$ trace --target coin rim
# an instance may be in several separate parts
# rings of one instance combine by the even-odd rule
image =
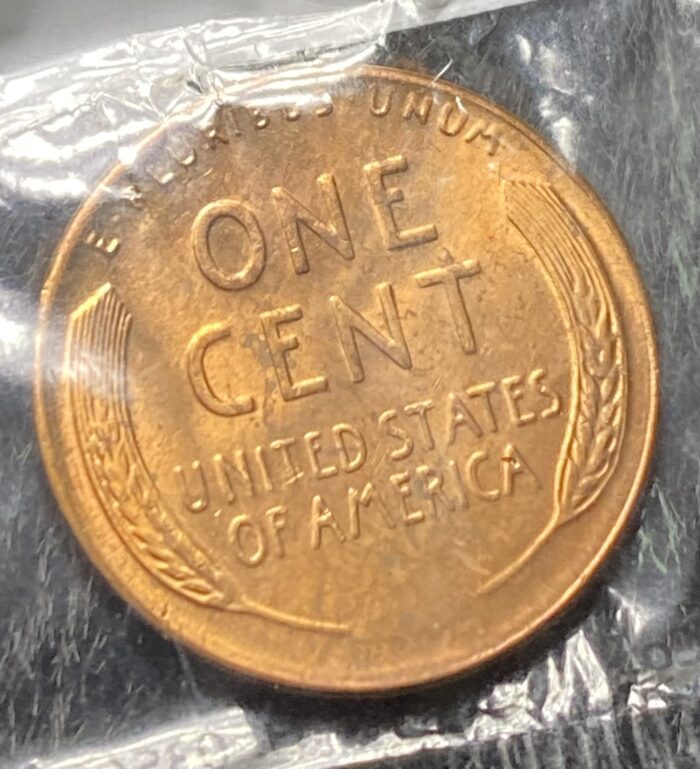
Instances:
[[[102,201],[106,189],[130,167],[124,162],[117,162],[95,187],[71,217],[55,250],[41,291],[34,362],[33,405],[38,443],[52,492],[73,533],[92,563],[113,589],[128,605],[136,607],[139,613],[151,626],[206,658],[234,672],[299,691],[342,694],[376,693],[415,689],[470,673],[523,643],[561,614],[591,581],[608,557],[632,518],[644,488],[653,455],[659,419],[659,368],[656,335],[649,296],[628,242],[605,204],[587,180],[556,150],[531,127],[515,114],[469,89],[413,71],[376,65],[361,65],[346,71],[348,80],[354,76],[376,78],[440,90],[455,97],[467,95],[470,101],[509,125],[542,151],[573,180],[626,252],[628,267],[635,280],[637,293],[644,306],[638,323],[645,336],[649,368],[649,408],[640,460],[625,501],[609,533],[594,556],[580,574],[546,610],[505,640],[459,663],[447,665],[439,672],[434,671],[391,682],[382,671],[371,682],[366,679],[358,681],[336,680],[306,682],[287,672],[266,670],[219,653],[185,632],[172,628],[172,622],[157,617],[154,608],[118,580],[98,547],[92,545],[79,524],[81,517],[71,504],[69,487],[59,473],[55,458],[57,446],[52,439],[48,424],[51,396],[44,380],[42,363],[47,323],[60,282],[84,225]],[[136,147],[135,156],[156,141],[167,128],[166,124],[150,132]],[[616,285],[614,295],[620,301]],[[182,118],[182,112],[171,119]]]

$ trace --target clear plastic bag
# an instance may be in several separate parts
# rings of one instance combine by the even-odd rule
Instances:
[[[189,29],[137,36],[0,82],[0,405],[0,477],[3,488],[0,572],[0,753],[12,767],[333,767],[354,765],[516,767],[688,767],[700,765],[697,565],[700,422],[698,415],[698,210],[694,185],[700,168],[697,64],[700,14],[691,0],[585,0],[576,4],[550,0],[492,11],[498,3],[455,3],[423,9],[408,3],[377,3],[328,15],[285,20],[207,22]],[[517,653],[459,681],[414,694],[378,700],[329,700],[281,691],[221,672],[151,629],[117,597],[86,560],[59,512],[44,474],[34,432],[31,404],[32,360],[38,296],[51,255],[72,213],[105,172],[154,128],[207,93],[245,94],[248,79],[269,67],[287,65],[326,71],[365,62],[403,66],[474,89],[535,127],[583,174],[606,202],[628,240],[648,290],[657,326],[662,375],[662,418],[654,468],[635,526],[581,602]]]

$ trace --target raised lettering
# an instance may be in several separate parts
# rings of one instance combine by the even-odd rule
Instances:
[[[227,290],[239,290],[249,287],[257,281],[265,267],[266,259],[266,251],[263,233],[253,212],[245,203],[235,199],[224,199],[212,202],[203,207],[196,217],[192,229],[192,246],[196,261],[203,275],[217,287]],[[244,229],[249,245],[248,259],[238,271],[228,271],[217,264],[212,255],[210,247],[210,235],[212,228],[217,221],[228,218],[236,222]]]
[[[265,114],[262,110],[258,108],[253,108],[250,112],[252,118],[256,129],[261,130],[269,126],[270,122],[269,116]]]
[[[437,515],[437,501],[439,501],[446,510],[451,511],[455,508],[443,489],[444,478],[442,473],[437,469],[427,465],[420,465],[416,470],[416,474],[422,481],[424,494],[431,504],[433,515]]]
[[[500,489],[496,488],[488,490],[483,488],[479,482],[478,471],[479,466],[488,459],[488,452],[480,450],[473,453],[468,459],[466,463],[466,476],[467,488],[474,496],[487,501],[494,501],[499,499],[501,494]]]
[[[480,272],[480,266],[478,260],[470,259],[462,262],[433,269],[416,274],[415,277],[420,287],[428,287],[442,284],[448,302],[457,338],[465,354],[469,355],[476,352],[476,344],[472,326],[460,286],[459,281],[468,277],[472,277]]]
[[[462,510],[466,510],[469,506],[469,505],[464,484],[458,464],[454,460],[450,459],[447,464],[449,470],[453,478],[457,493],[459,505]]]
[[[84,241],[85,244],[108,256],[113,256],[118,250],[120,243],[119,238],[97,233],[95,230],[91,230],[86,237]]]
[[[326,104],[324,104],[318,107],[314,110],[314,114],[318,117],[325,117],[330,115],[333,111],[333,104],[329,102]]]
[[[342,528],[333,513],[320,495],[315,495],[312,500],[311,517],[311,545],[313,549],[318,550],[321,545],[321,539],[322,531],[327,528],[331,530],[340,543],[346,542],[346,536]]]
[[[536,414],[532,412],[521,413],[518,403],[524,396],[524,390],[522,386],[522,377],[517,375],[506,377],[501,380],[501,388],[505,399],[511,422],[515,426],[521,426],[536,420]]]
[[[533,480],[536,487],[540,489],[541,485],[539,479],[512,444],[507,444],[502,455],[501,470],[501,495],[505,497],[513,494],[514,478],[517,475],[530,475]]]
[[[375,488],[371,482],[367,482],[361,492],[352,487],[348,487],[348,498],[350,529],[350,538],[355,539],[359,538],[361,532],[360,523],[360,504],[366,509],[374,501],[386,526],[392,529],[396,527],[392,517],[377,493]]]
[[[410,476],[408,472],[404,471],[399,473],[391,475],[389,479],[401,496],[403,509],[403,520],[405,525],[411,525],[421,522],[426,519],[424,513],[421,509],[415,510],[411,509],[408,504],[408,500],[412,495],[410,484]]]
[[[379,427],[384,430],[388,437],[396,438],[402,442],[401,446],[389,452],[389,456],[392,460],[397,461],[408,457],[412,453],[414,445],[413,441],[408,432],[402,428],[392,424],[398,418],[398,412],[393,409],[389,409],[381,414],[378,420]]]
[[[209,498],[208,488],[203,469],[199,461],[195,461],[191,463],[191,469],[193,476],[192,480],[188,479],[186,470],[182,465],[177,465],[174,469],[175,475],[179,482],[185,507],[192,513],[200,513],[206,510],[208,506]]]
[[[404,414],[417,416],[420,424],[421,432],[426,449],[430,449],[434,448],[435,444],[431,428],[426,413],[434,408],[434,402],[430,399],[429,399],[404,406]]]
[[[472,414],[459,396],[453,392],[448,393],[448,404],[447,408],[448,418],[448,422],[447,426],[448,432],[448,445],[453,445],[456,439],[457,429],[463,425],[467,426],[476,437],[482,437],[484,433],[482,429]]]
[[[283,398],[288,401],[327,390],[328,383],[324,376],[317,376],[299,381],[294,380],[289,366],[288,353],[299,348],[299,341],[297,336],[290,333],[282,335],[279,329],[281,325],[301,320],[303,316],[302,308],[298,305],[293,305],[262,313],[260,319],[272,360],[276,375]]]
[[[462,103],[461,99],[457,97],[454,102],[450,101],[443,104],[440,110],[437,124],[440,131],[448,136],[455,136],[464,128],[469,118],[469,113]]]
[[[241,450],[235,450],[233,456],[233,462],[221,454],[214,455],[213,460],[214,472],[219,488],[229,504],[235,503],[236,495],[236,479],[241,479],[249,496],[254,496],[254,488],[245,453]]]
[[[550,403],[545,409],[540,412],[540,418],[545,419],[553,417],[559,414],[561,410],[561,397],[543,381],[546,375],[545,369],[539,368],[532,371],[528,377],[528,385],[540,395],[549,399]]]
[[[262,446],[256,446],[254,453],[259,472],[262,480],[262,486],[265,491],[273,491],[273,486],[270,477],[269,471],[266,460],[264,450]]]
[[[283,506],[274,506],[266,511],[265,517],[276,545],[277,555],[282,559],[285,555],[285,548],[281,532],[286,526],[287,509]]]
[[[329,465],[322,467],[319,465],[318,455],[321,450],[321,446],[320,442],[321,434],[319,431],[311,431],[304,434],[304,439],[310,466],[312,470],[312,474],[315,479],[321,479],[331,477],[338,474],[338,468],[334,465]]]
[[[375,161],[364,166],[365,178],[373,205],[376,221],[387,248],[393,250],[426,243],[436,240],[438,236],[437,228],[432,224],[427,224],[405,229],[401,229],[397,223],[393,206],[404,200],[404,193],[402,189],[397,187],[387,188],[385,184],[385,176],[406,172],[408,167],[406,158],[400,154],[381,161]]]
[[[195,394],[202,405],[212,412],[221,416],[232,416],[252,412],[255,407],[254,399],[248,395],[238,396],[224,400],[215,393],[206,374],[204,363],[207,350],[215,343],[229,338],[231,334],[230,328],[221,322],[204,326],[194,334],[189,343],[186,352],[186,362],[189,379]]]
[[[370,111],[374,116],[381,117],[387,115],[391,108],[394,89],[392,85],[385,88],[380,100],[379,84],[373,83],[370,87]]]
[[[272,195],[280,222],[282,226],[296,273],[301,274],[308,272],[310,268],[303,241],[301,227],[306,227],[345,259],[350,261],[354,256],[353,247],[334,178],[329,172],[318,176],[317,182],[328,213],[328,222],[322,221],[282,186],[272,188]]]
[[[292,454],[291,449],[296,443],[296,438],[291,437],[287,438],[274,440],[269,444],[272,450],[280,452],[287,475],[282,485],[286,487],[290,485],[303,477],[304,473],[297,465]]]
[[[433,100],[430,94],[420,94],[413,91],[409,92],[405,100],[402,112],[403,118],[408,120],[413,117],[417,117],[421,124],[426,125],[433,102]]]
[[[492,156],[497,152],[500,142],[500,129],[493,125],[488,123],[482,119],[479,119],[467,129],[463,136],[466,142],[471,142],[479,136],[489,141],[489,145],[488,154]]]
[[[385,325],[389,331],[388,336],[381,332],[365,318],[336,295],[331,296],[329,300],[335,316],[336,324],[347,368],[353,382],[362,382],[366,376],[359,354],[356,337],[358,333],[396,364],[405,370],[411,368],[412,362],[404,336],[392,287],[387,283],[381,283],[374,288],[380,303]]]
[[[364,464],[366,457],[366,445],[362,434],[356,429],[348,424],[340,423],[333,426],[332,430],[334,438],[335,446],[340,457],[341,467],[345,472],[349,473],[358,469]],[[355,454],[351,459],[347,445],[347,436],[351,437],[355,443]]]
[[[496,382],[486,382],[478,385],[470,386],[466,391],[468,397],[474,399],[481,398],[484,412],[489,419],[491,432],[496,432],[498,429],[498,425],[490,396],[496,387]]]
[[[282,114],[284,119],[289,122],[294,122],[300,119],[302,113],[300,109],[293,107],[287,107],[282,110]]]
[[[248,514],[241,514],[232,519],[228,529],[228,537],[233,546],[234,552],[238,559],[246,566],[254,567],[260,564],[265,557],[266,549],[265,535],[261,527]],[[249,547],[252,540],[253,548]]]

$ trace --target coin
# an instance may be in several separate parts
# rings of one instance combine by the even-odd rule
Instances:
[[[59,246],[42,295],[35,392],[36,425],[48,474],[61,507],[89,556],[120,594],[162,631],[235,671],[298,687],[354,693],[414,686],[466,671],[515,646],[565,607],[597,570],[631,515],[650,461],[657,411],[657,368],[652,325],[644,291],[624,240],[595,193],[537,135],[510,114],[467,90],[407,72],[371,67],[340,74],[262,78],[242,95],[203,103],[165,126],[108,175],[77,213]]]

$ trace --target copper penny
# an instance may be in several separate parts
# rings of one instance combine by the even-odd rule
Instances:
[[[648,305],[630,254],[615,224],[591,189],[523,123],[471,92],[406,72],[370,67],[342,75],[261,79],[242,99],[204,103],[165,126],[108,175],[75,216],[58,249],[42,297],[35,398],[39,440],[54,491],[83,548],[120,594],[163,631],[227,667],[288,685],[346,692],[409,687],[465,671],[514,646],[564,607],[593,575],[629,519],[649,462],[657,412],[657,363]]]

